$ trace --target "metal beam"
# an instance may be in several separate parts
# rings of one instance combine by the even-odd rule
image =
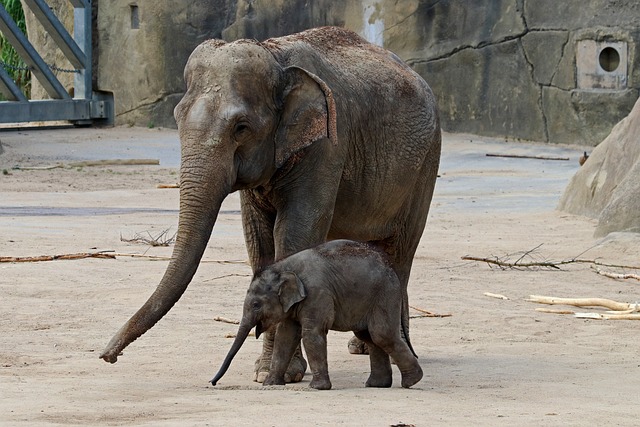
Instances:
[[[10,101],[21,101],[25,102],[28,100],[20,90],[11,77],[1,65],[0,67],[0,92]]]
[[[92,98],[92,29],[92,9],[90,0],[83,0],[83,3],[87,3],[82,7],[74,6],[74,38],[80,48],[88,60],[85,61],[84,65],[75,76],[74,83],[74,97],[79,98],[88,99]]]
[[[31,69],[32,74],[36,77],[48,94],[55,99],[69,99],[71,98],[64,88],[57,79],[48,66],[27,39],[8,13],[2,4],[0,4],[0,30],[24,61]]]
[[[69,33],[49,7],[43,0],[22,0],[29,8],[66,57],[75,68],[84,68],[86,64],[86,58],[85,54],[69,34]]]
[[[48,100],[21,102],[0,102],[0,117],[11,119],[6,122],[16,123],[21,122],[66,120],[73,121],[88,121],[92,119],[99,119],[108,118],[109,110],[108,101],[75,100],[70,99],[66,100]]]

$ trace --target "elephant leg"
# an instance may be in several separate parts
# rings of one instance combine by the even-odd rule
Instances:
[[[387,361],[389,356],[393,358],[401,373],[402,377],[401,384],[403,388],[408,388],[420,381],[423,376],[423,372],[418,360],[398,332],[396,325],[385,325],[380,321],[378,327],[370,327],[371,339],[374,345],[380,348],[385,354]]]
[[[270,332],[263,333],[263,349],[262,353],[255,363],[254,368],[254,382],[263,383],[269,374],[271,366],[274,347],[274,333]],[[307,363],[303,357],[301,348],[298,340],[295,350],[284,375],[284,379],[286,383],[291,383],[300,382],[303,378],[307,367]]]
[[[369,349],[370,367],[371,370],[370,375],[365,384],[366,387],[370,387],[387,388],[392,386],[392,370],[389,355],[381,348],[372,341],[368,331],[361,331],[356,333],[355,332],[356,337],[366,343]]]
[[[297,348],[299,350],[300,335],[300,325],[295,321],[288,319],[278,325],[274,337],[273,350],[269,372],[263,381],[263,385],[282,385],[288,382],[286,376],[288,367]]]
[[[329,390],[332,386],[328,373],[327,350],[327,344],[326,333],[313,328],[309,330],[304,330],[302,339],[309,362],[313,377],[310,383],[310,387],[320,390]]]
[[[348,345],[348,349],[350,354],[365,354],[363,355],[369,354],[368,346],[365,342],[360,340],[356,335],[349,340]]]

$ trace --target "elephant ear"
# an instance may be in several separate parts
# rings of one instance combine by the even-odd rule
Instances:
[[[337,144],[336,111],[332,92],[325,82],[317,76],[299,67],[292,66],[284,69],[284,83],[281,95],[283,102],[283,110],[275,137],[276,167],[279,168],[296,152],[323,138],[329,138],[333,144]]]
[[[280,285],[278,291],[278,296],[285,313],[295,304],[302,301],[306,296],[306,291],[302,282],[295,273],[287,271],[282,273],[280,277]]]

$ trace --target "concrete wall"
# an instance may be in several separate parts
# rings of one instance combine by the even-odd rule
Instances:
[[[118,124],[175,126],[171,112],[183,92],[182,70],[191,51],[202,40],[215,37],[230,40],[241,38],[264,39],[323,25],[337,25],[352,29],[371,41],[394,51],[416,69],[434,89],[441,109],[443,128],[449,131],[558,143],[596,144],[606,136],[614,125],[631,111],[640,89],[640,2],[619,0],[404,0],[203,0],[196,2],[184,0],[93,0],[97,13],[97,84],[99,89],[114,92]],[[134,7],[137,14],[135,26],[131,24]]]

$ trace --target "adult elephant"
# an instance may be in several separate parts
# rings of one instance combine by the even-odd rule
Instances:
[[[230,43],[210,39],[195,48],[185,68],[186,94],[175,109],[181,145],[180,196],[179,226],[172,259],[161,281],[149,299],[114,336],[100,357],[113,364],[122,350],[160,320],[180,298],[195,273],[212,232],[222,201],[232,192],[240,190],[243,226],[249,257],[254,272],[284,257],[332,239],[344,238],[373,243],[388,253],[403,287],[403,316],[408,319],[407,285],[413,258],[425,225],[439,165],[441,134],[435,98],[427,83],[394,54],[369,43],[351,31],[330,26],[261,42],[243,39]],[[265,333],[263,353],[256,370],[256,381],[263,381],[268,371],[274,337]],[[298,351],[285,380],[300,382],[307,365]]]

